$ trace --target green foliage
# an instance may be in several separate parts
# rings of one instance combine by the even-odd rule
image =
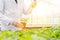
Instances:
[[[60,27],[57,27],[53,28],[46,28],[34,29],[29,30],[31,29],[27,29],[19,31],[20,30],[16,31],[12,31],[8,30],[0,31],[0,40],[60,40]]]

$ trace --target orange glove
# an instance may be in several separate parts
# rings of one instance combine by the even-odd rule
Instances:
[[[24,27],[23,23],[19,23],[15,21],[13,24],[15,27],[19,28],[23,28]]]
[[[26,18],[22,18],[21,21],[22,22],[18,22],[14,21],[13,24],[15,27],[20,28],[25,28],[26,27],[26,23],[27,19]]]

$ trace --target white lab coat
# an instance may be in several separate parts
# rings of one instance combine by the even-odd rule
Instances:
[[[12,24],[14,20],[20,20],[22,14],[22,10],[21,12],[22,8],[21,10],[22,6],[19,8],[17,7],[20,7],[16,4],[15,0],[0,0],[0,16],[1,26],[1,30],[18,30],[18,28],[14,27]]]

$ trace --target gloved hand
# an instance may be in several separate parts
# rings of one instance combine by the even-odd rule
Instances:
[[[13,24],[15,27],[21,28],[25,28],[26,26],[27,19],[26,18],[22,18],[20,22],[14,21]]]

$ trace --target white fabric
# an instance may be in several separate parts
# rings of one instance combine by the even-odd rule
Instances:
[[[1,27],[1,30],[19,30],[19,28],[16,28],[12,25],[12,23],[14,20],[17,20],[18,21],[19,20],[19,22],[22,14],[22,12],[21,12],[20,8],[18,8],[19,6],[15,3],[15,0],[0,0],[0,21],[2,21],[2,27]],[[5,8],[3,9],[3,8]],[[5,7],[4,7],[5,6]],[[9,25],[10,24],[10,25]]]

